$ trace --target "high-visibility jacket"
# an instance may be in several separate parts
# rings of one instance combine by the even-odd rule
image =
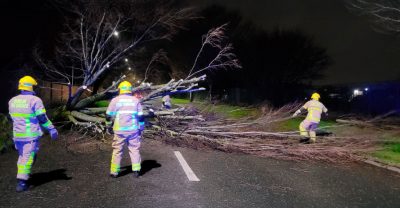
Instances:
[[[12,98],[9,102],[9,113],[13,121],[13,139],[16,141],[31,141],[36,139],[43,135],[42,131],[41,126],[49,130],[54,128],[52,122],[47,118],[45,109],[42,100],[36,96],[32,93],[33,94],[21,94]]]
[[[304,104],[303,108],[307,110],[308,112],[307,116],[305,120],[315,123],[319,123],[320,121],[322,112],[326,113],[328,110],[322,103],[316,100],[311,100]]]
[[[115,134],[124,135],[130,135],[138,133],[142,128],[144,124],[143,122],[139,122],[138,118],[143,115],[142,107],[139,101],[136,97],[129,94],[122,94],[112,99],[108,107],[106,112],[107,116],[113,117],[114,121],[113,129]]]

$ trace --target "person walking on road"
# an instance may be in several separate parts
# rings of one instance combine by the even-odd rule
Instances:
[[[318,127],[321,117],[322,112],[324,112],[327,116],[328,109],[319,101],[320,97],[321,96],[317,93],[313,93],[311,97],[311,100],[307,102],[298,110],[293,114],[293,117],[295,117],[302,112],[303,109],[307,111],[308,111],[307,117],[301,122],[299,126],[300,134],[301,136],[306,137],[300,141],[305,142],[315,143],[316,139],[316,133],[315,131]]]
[[[132,95],[132,87],[131,83],[125,81],[119,84],[119,95],[111,100],[106,112],[106,119],[108,132],[114,135],[112,146],[113,150],[112,155],[110,172],[110,176],[114,178],[118,177],[120,172],[120,165],[122,157],[124,144],[127,144],[132,165],[132,170],[135,177],[138,177],[141,169],[141,158],[139,150],[141,143],[141,132],[144,127],[143,114],[142,107],[138,99]]]
[[[37,85],[36,80],[30,76],[25,76],[19,80],[18,90],[20,90],[20,94],[12,98],[9,102],[9,113],[13,122],[13,140],[19,155],[17,165],[17,184],[16,191],[18,192],[27,191],[29,187],[28,180],[30,176],[32,166],[35,162],[39,148],[39,139],[43,134],[41,127],[45,128],[49,131],[50,135],[53,140],[57,139],[58,133],[52,122],[48,118],[42,100],[36,96],[33,87]]]

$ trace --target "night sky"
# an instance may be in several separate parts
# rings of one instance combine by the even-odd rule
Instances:
[[[271,30],[277,27],[284,29],[299,29],[315,38],[317,44],[327,48],[329,55],[333,58],[334,64],[327,69],[325,78],[317,83],[322,84],[340,84],[391,80],[400,79],[400,62],[398,58],[400,54],[400,41],[393,35],[386,35],[375,32],[367,18],[358,16],[348,11],[343,0],[252,0],[248,1],[238,0],[196,0],[191,2],[195,5],[204,6],[215,3],[223,5],[232,10],[237,10],[246,18],[252,21],[266,30]]]
[[[370,22],[365,18],[353,14],[346,9],[344,3],[340,0],[252,0],[248,1],[238,0],[187,0],[190,5],[204,7],[215,3],[226,7],[231,10],[237,10],[248,20],[267,30],[271,30],[278,27],[284,29],[299,29],[315,38],[317,44],[328,49],[328,53],[333,59],[334,63],[326,72],[326,78],[316,83],[323,84],[353,83],[392,80],[400,78],[399,62],[397,58],[400,54],[400,42],[392,35],[381,34],[373,31]],[[10,86],[15,87],[15,82],[19,75],[15,76],[15,74],[23,64],[31,61],[31,50],[34,45],[39,42],[46,47],[50,47],[54,42],[54,36],[61,27],[61,19],[58,12],[51,6],[50,1],[40,0],[2,0],[0,8],[0,21],[2,28],[0,35],[1,47],[0,65],[1,75],[1,89],[7,89],[6,98],[11,93]]]

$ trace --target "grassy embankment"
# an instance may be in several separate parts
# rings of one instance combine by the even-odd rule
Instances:
[[[400,134],[398,133],[396,134],[390,134],[382,136],[383,141],[380,148],[371,154],[372,156],[385,163],[397,165],[400,165]]]

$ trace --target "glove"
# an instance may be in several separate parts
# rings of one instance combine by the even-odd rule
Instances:
[[[54,128],[52,129],[50,129],[49,132],[50,136],[52,140],[56,140],[58,137],[58,131]]]
[[[298,109],[292,116],[293,117],[295,117],[302,112],[300,110],[299,111]]]
[[[114,134],[113,129],[111,126],[107,126],[106,129],[107,134],[113,135]]]
[[[155,115],[154,110],[150,108],[148,112],[148,115],[151,117],[155,117]]]

